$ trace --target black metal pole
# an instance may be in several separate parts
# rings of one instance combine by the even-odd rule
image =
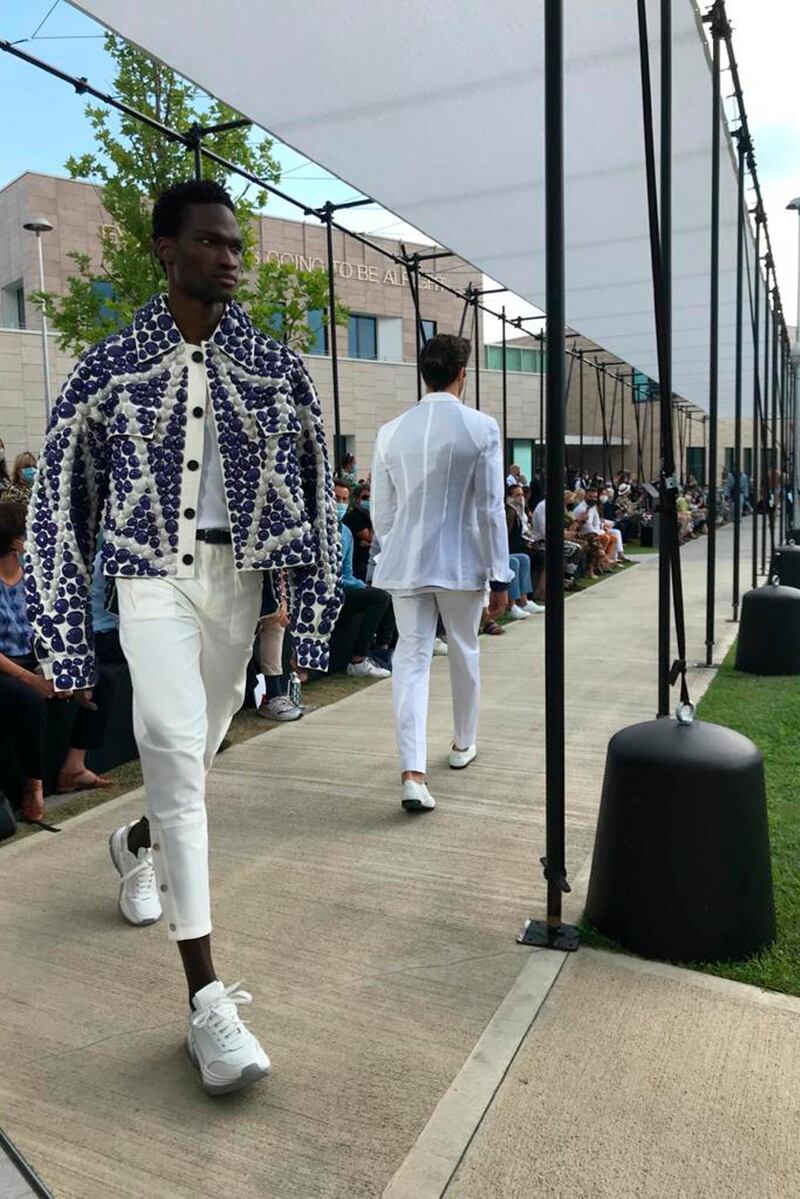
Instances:
[[[507,343],[506,320],[506,310],[504,305],[502,311],[502,418],[503,440],[503,454],[505,463],[508,450],[508,425],[507,402],[507,364],[506,357]]]
[[[665,513],[667,508],[667,478],[674,470],[674,463],[668,461],[671,442],[672,352],[672,9],[671,0],[660,0],[660,51],[661,69],[660,106],[660,223],[662,358],[660,366],[661,416],[661,534],[659,540],[659,556],[658,715],[663,717],[669,715],[670,695],[670,606],[671,596],[670,573],[670,547]]]
[[[762,461],[763,495],[761,541],[761,574],[766,574],[767,568],[766,559],[772,491],[772,482],[769,458],[769,405],[771,393],[770,364],[770,293],[769,289],[770,257],[768,253],[765,260],[764,303],[764,354],[762,419],[762,440],[763,446]]]
[[[478,292],[476,291],[473,298],[474,314],[474,327],[473,331],[474,347],[473,351],[475,362],[475,406],[476,410],[480,410],[480,349]]]
[[[621,393],[621,458],[620,471],[624,476],[625,466],[625,395],[623,386]]]
[[[758,584],[758,502],[760,482],[759,457],[761,446],[761,437],[759,377],[760,265],[760,244],[762,213],[757,206],[755,216],[756,231],[755,236],[754,284],[753,311],[753,396],[751,486],[750,495],[752,510],[752,551],[751,586],[755,589]]]
[[[779,544],[784,544],[786,539],[786,492],[787,488],[786,455],[786,430],[785,426],[786,412],[786,346],[785,339],[782,332],[780,352],[779,389],[780,437],[779,448],[781,487],[780,485],[781,500],[779,518]]]
[[[544,332],[538,334],[540,348],[539,402],[539,468],[541,469],[544,464],[545,430],[544,404],[545,390],[544,349]]]
[[[736,278],[735,389],[734,457],[733,465],[734,479],[733,493],[733,568],[732,591],[732,620],[737,623],[739,615],[741,524],[741,500],[742,376],[743,258],[745,221],[744,185],[746,143],[743,132],[739,130],[736,135],[738,192]]]
[[[776,277],[773,269],[773,279],[776,283],[773,288],[772,329],[772,411],[771,434],[771,489],[770,530],[770,547],[771,561],[774,557],[776,545],[776,533],[775,524],[777,500],[777,489],[776,482],[779,478],[777,443],[778,401],[778,293]]]
[[[331,202],[327,202],[323,209],[325,218],[327,249],[328,295],[328,337],[331,360],[334,418],[334,468],[337,476],[341,471],[342,443],[337,338],[335,281],[334,274],[333,229],[332,223],[334,208]]]
[[[544,926],[529,922],[520,937],[527,943],[566,949],[578,948],[578,930],[562,924],[562,894],[569,891],[565,865],[564,620],[563,557],[563,497],[565,458],[565,251],[564,218],[563,83],[563,0],[545,0],[545,183],[547,344],[548,348],[547,395],[546,586],[545,651],[546,741],[546,805],[547,819],[545,873],[547,884],[547,918]]]
[[[581,481],[584,482],[584,374],[584,352],[582,348],[579,352],[579,415],[580,469]]]
[[[707,467],[707,527],[708,531],[706,585],[706,665],[710,667],[713,663],[715,636],[716,543],[717,526],[718,424],[719,300],[720,185],[720,157],[722,110],[721,95],[721,22],[723,18],[716,2],[710,16],[711,22],[713,53],[712,86],[711,225],[709,395],[708,458]]]

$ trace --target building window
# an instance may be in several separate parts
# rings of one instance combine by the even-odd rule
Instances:
[[[25,296],[23,282],[20,280],[7,286],[2,289],[2,324],[4,328],[19,329],[26,329]]]
[[[307,321],[314,337],[314,341],[307,351],[309,354],[324,355],[328,353],[327,336],[327,327],[325,323],[325,309],[308,310]]]
[[[686,452],[686,469],[687,477],[692,476],[697,480],[699,485],[704,486],[706,482],[705,453],[704,447],[687,447]]]
[[[105,301],[113,300],[115,293],[113,285],[110,280],[96,279],[92,281],[92,291],[94,295],[103,301],[99,311],[99,315],[101,319],[111,321],[115,320],[115,314]]]
[[[420,321],[422,329],[424,343],[432,339],[437,333],[437,322],[432,320],[426,320],[424,319]]]
[[[350,315],[348,329],[348,355],[352,358],[369,359],[374,360],[378,359],[377,340],[377,321],[375,317],[362,315]]]
[[[541,351],[537,349],[507,346],[506,351],[506,368],[507,372],[540,374],[546,370],[546,351]],[[485,351],[485,361],[487,369],[494,370],[503,370],[503,351],[502,346],[486,346]]]

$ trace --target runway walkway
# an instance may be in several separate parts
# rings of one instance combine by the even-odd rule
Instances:
[[[0,1123],[59,1199],[203,1199],[231,1193],[239,1199],[374,1199],[384,1193],[424,1199],[429,1195],[505,1197],[481,1172],[491,1156],[481,1141],[506,1093],[510,1074],[472,1143],[481,1160],[459,1162],[514,1053],[520,1061],[553,1003],[572,1021],[570,1005],[593,993],[595,962],[605,983],[620,968],[585,950],[564,967],[561,955],[518,947],[514,937],[525,916],[544,914],[544,887],[538,860],[543,850],[543,619],[534,617],[483,644],[484,692],[479,761],[459,774],[445,768],[450,728],[446,661],[434,660],[430,729],[436,814],[411,819],[399,809],[389,683],[376,685],[330,708],[225,752],[209,781],[216,963],[226,983],[243,979],[256,998],[246,1015],[274,1058],[274,1077],[245,1094],[215,1101],[205,1098],[181,1048],[186,1012],[177,956],[159,927],[134,930],[119,919],[106,840],[111,829],[141,812],[141,795],[131,794],[67,823],[59,837],[39,835],[0,851]],[[656,561],[654,557],[567,602],[568,867],[575,886],[569,912],[578,915],[585,887],[608,737],[620,727],[655,714]],[[683,551],[691,660],[703,658],[705,542]],[[525,1088],[544,1102],[542,1087],[553,1088],[559,1054],[573,1062],[569,1042],[556,1036],[547,1046],[548,1073],[534,1061]],[[603,1052],[582,1041],[577,1056],[614,1067],[602,1008],[581,1025]],[[730,532],[720,534],[718,634],[728,639]],[[668,1192],[592,1189],[590,1164],[580,1186],[572,1166],[563,1194],[594,1196]],[[561,1194],[554,1185],[507,1191],[528,1198]],[[627,1051],[647,1069],[645,1037]],[[530,1157],[537,1129],[528,1125],[521,1152]],[[575,1117],[569,1137],[587,1134]]]

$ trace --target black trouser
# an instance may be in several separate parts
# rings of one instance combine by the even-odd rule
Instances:
[[[73,702],[59,699],[46,700],[29,685],[16,678],[0,673],[0,720],[9,734],[6,744],[24,778],[42,779],[44,771],[44,747],[49,705]],[[113,682],[100,670],[93,692],[93,701],[97,707],[96,712],[77,705],[77,713],[69,739],[70,748],[89,750],[98,748],[102,743],[113,695]],[[14,658],[18,664],[29,670],[36,668],[32,659]]]
[[[344,603],[331,638],[331,672],[335,673],[345,669],[353,657],[363,658],[368,656],[374,645],[380,627],[384,634],[389,633],[388,639],[378,638],[381,644],[387,644],[391,636],[391,630],[387,623],[387,613],[391,611],[391,596],[383,590],[367,586],[363,588],[344,587]]]
[[[95,633],[95,649],[98,662],[112,664],[125,663],[126,661],[119,639],[119,633],[117,629],[112,629]]]

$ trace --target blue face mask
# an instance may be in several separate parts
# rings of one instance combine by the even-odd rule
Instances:
[[[21,474],[23,479],[27,484],[32,485],[36,477],[36,468],[28,466],[22,469]]]
[[[336,507],[337,517],[340,522],[346,516],[348,509],[348,504],[341,502],[337,502]]]
[[[369,513],[371,505],[369,499],[365,499],[361,501],[361,507],[364,512]]]

